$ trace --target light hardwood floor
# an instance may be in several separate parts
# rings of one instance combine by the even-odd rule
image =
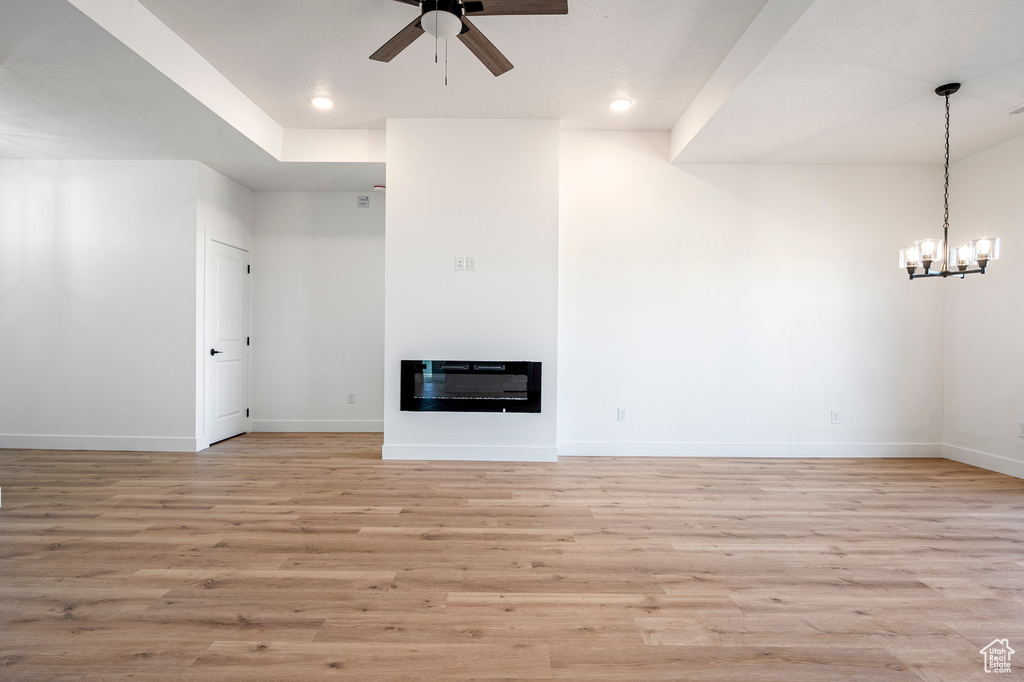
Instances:
[[[1024,481],[942,460],[687,459],[567,458],[556,464],[435,463],[381,462],[377,435],[253,434],[225,442],[199,454],[0,451],[0,679],[389,680],[393,679],[762,680],[988,680],[979,648],[1004,636],[1022,653],[1009,680],[1024,674]]]

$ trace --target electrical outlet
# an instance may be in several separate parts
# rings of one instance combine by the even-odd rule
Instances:
[[[840,424],[842,420],[840,411],[836,410],[832,410],[830,414],[831,424],[835,425],[836,424]]]
[[[369,208],[370,204],[368,196],[358,196],[357,206],[360,208]]]
[[[355,404],[356,402],[356,393],[350,391],[347,395],[347,403],[350,404]]]
[[[1020,438],[1024,438],[1024,421],[1018,423],[1019,428],[1019,432],[1018,434]]]
[[[617,413],[617,420],[621,422],[626,422],[626,412],[625,408],[618,408]]]
[[[455,271],[466,271],[466,258],[463,256],[456,256],[455,259]]]
[[[466,271],[477,271],[477,261],[476,257],[472,256],[466,256]]]

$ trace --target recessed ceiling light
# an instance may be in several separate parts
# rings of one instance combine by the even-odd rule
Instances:
[[[314,97],[311,101],[314,107],[322,109],[328,109],[332,108],[334,104],[333,100],[327,97],[320,96]]]
[[[628,109],[633,105],[633,101],[629,99],[619,99],[611,102],[611,109],[615,111],[624,111]]]

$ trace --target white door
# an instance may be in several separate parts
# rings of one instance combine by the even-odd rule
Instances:
[[[207,439],[211,444],[247,431],[249,422],[248,413],[248,289],[249,253],[214,241],[207,241],[205,288],[206,293],[205,346],[205,426]]]

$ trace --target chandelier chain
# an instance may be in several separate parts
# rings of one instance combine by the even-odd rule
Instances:
[[[949,173],[950,151],[950,110],[949,95],[945,95],[945,153],[944,176],[944,240],[948,246],[949,206]]]

